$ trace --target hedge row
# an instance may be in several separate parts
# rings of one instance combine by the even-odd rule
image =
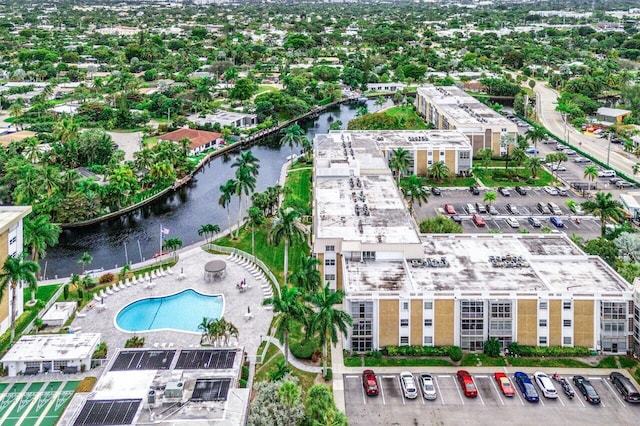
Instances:
[[[514,342],[509,347],[510,353],[520,356],[527,357],[575,357],[588,356],[591,354],[591,350],[586,347],[572,347],[550,346],[546,347],[536,346],[522,346]]]
[[[449,356],[450,346],[435,347],[427,346],[388,346],[382,349],[382,354],[389,356]]]

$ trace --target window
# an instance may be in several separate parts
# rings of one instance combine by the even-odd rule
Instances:
[[[408,345],[409,343],[409,337],[407,336],[403,336],[401,337],[400,338],[400,345]]]
[[[507,131],[507,129],[506,128],[502,128],[501,131],[502,133],[506,133]]]
[[[362,256],[363,260],[368,260],[366,259],[375,260],[376,257],[375,252],[376,251],[364,251],[363,253],[362,251]]]
[[[546,301],[540,301],[539,304],[539,309],[542,310],[547,310],[548,308],[548,302]]]
[[[622,302],[601,302],[601,316],[603,320],[621,319],[625,319],[627,316],[626,303]]]
[[[431,336],[424,336],[423,339],[423,344],[426,345],[431,345],[433,342],[433,337]]]
[[[335,281],[336,277],[335,274],[325,274],[325,280],[328,281]]]
[[[402,310],[404,311],[408,311],[409,309],[409,302],[402,302]]]
[[[53,367],[54,367],[54,371],[59,371],[65,367],[66,367],[68,362],[67,360],[59,361],[54,360]]]
[[[566,310],[570,310],[572,306],[572,305],[571,301],[564,301],[563,304],[563,309]]]
[[[540,319],[539,322],[539,327],[547,327],[547,320],[545,319]]]
[[[16,238],[15,236],[11,238],[9,243],[11,244],[15,244],[17,240],[17,236]]]
[[[511,302],[490,302],[490,311],[491,315],[490,318],[494,319],[498,319],[511,318]]]
[[[424,322],[424,326],[427,327],[431,327],[433,324],[433,320],[431,319],[425,319]]]
[[[424,304],[424,309],[427,310],[432,310],[433,308],[433,302],[431,301],[425,301]]]
[[[572,345],[572,337],[568,336],[563,338],[563,345]]]
[[[335,246],[333,245],[328,245],[326,246],[325,247],[325,252],[334,252],[335,250]]]
[[[440,158],[442,159],[445,155],[445,151],[442,151],[442,149],[439,153]]]
[[[470,152],[468,151],[460,151],[459,154],[459,159],[469,159],[470,157]]]
[[[539,339],[539,345],[546,345],[547,343],[547,337],[545,336],[540,336]]]
[[[400,326],[403,327],[408,327],[409,325],[409,320],[407,319],[401,319],[400,322]]]
[[[335,259],[325,259],[325,266],[335,266]]]
[[[571,327],[571,325],[572,321],[570,319],[567,319],[563,320],[563,326],[566,327]]]

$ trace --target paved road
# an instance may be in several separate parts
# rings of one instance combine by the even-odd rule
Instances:
[[[562,114],[555,109],[558,93],[554,90],[550,88],[544,83],[539,81],[534,88],[538,101],[537,110],[540,122],[550,131],[560,138],[564,139],[565,131],[565,124]],[[607,139],[601,139],[590,135],[586,135],[572,127],[568,125],[568,143],[576,147],[606,163],[609,144]],[[619,144],[611,144],[611,148],[609,163],[611,167],[624,173],[629,176],[633,176],[632,167],[638,161],[633,155],[624,152]]]

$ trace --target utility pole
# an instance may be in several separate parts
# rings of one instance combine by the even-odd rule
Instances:
[[[608,167],[610,162],[611,142],[611,132],[609,132],[608,135],[608,142],[607,155],[607,159],[606,163]]]

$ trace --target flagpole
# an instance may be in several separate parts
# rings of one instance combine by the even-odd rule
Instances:
[[[163,227],[161,223],[160,225],[160,248],[159,252],[161,255],[162,251],[162,244],[163,236],[162,231]]]

